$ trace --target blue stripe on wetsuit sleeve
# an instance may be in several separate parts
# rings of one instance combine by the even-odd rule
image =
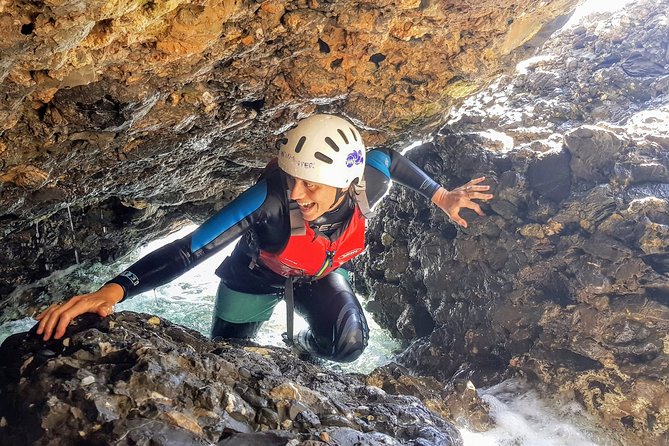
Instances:
[[[389,169],[391,164],[391,159],[389,155],[381,151],[377,150],[373,150],[367,153],[367,164],[376,169],[382,173],[387,177],[390,178],[390,173]]]
[[[227,230],[238,223],[258,209],[263,203],[267,196],[267,184],[265,180],[262,180],[242,194],[226,206],[214,216],[210,218],[192,234],[191,243],[191,252],[197,251],[215,239]]]

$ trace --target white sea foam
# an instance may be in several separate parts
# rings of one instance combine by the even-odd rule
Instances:
[[[526,74],[529,72],[529,68],[538,63],[548,61],[554,60],[557,56],[553,55],[538,55],[524,60],[520,62],[516,65],[516,69],[519,74]]]
[[[590,415],[575,401],[554,401],[543,397],[527,382],[516,379],[510,379],[490,388],[478,391],[482,398],[490,407],[490,414],[496,425],[489,431],[478,433],[463,429],[461,431],[465,446],[608,446],[621,445],[596,425],[595,419]]]

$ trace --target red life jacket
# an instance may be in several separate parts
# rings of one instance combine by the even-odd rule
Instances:
[[[259,256],[259,262],[276,273],[285,277],[307,277],[315,279],[323,277],[336,269],[362,252],[365,246],[365,236],[366,220],[356,205],[347,227],[339,237],[333,243],[325,236],[315,234],[314,230],[304,221],[306,233],[302,235],[291,235],[285,248],[279,253],[271,253],[261,250]]]

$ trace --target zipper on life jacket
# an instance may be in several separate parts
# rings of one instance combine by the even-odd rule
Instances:
[[[327,249],[326,253],[326,257],[324,263],[320,269],[316,274],[314,277],[317,278],[321,276],[326,270],[332,266],[335,254],[336,254],[336,250],[331,251]]]

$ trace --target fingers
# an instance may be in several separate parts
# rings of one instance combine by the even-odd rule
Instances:
[[[79,314],[73,314],[72,310],[67,310],[61,314],[57,324],[54,336],[54,339],[60,339],[65,333],[68,326],[74,317],[75,317]],[[44,339],[47,340],[49,339]]]
[[[478,192],[469,192],[467,198],[470,200],[477,199],[486,201],[492,199],[494,196],[491,194],[486,194]]]
[[[483,185],[481,186],[477,186],[478,184],[483,182],[484,180],[485,182],[485,177],[477,177],[479,178],[474,178],[468,181],[465,185],[465,187],[469,186],[473,188],[476,187],[484,187],[490,190],[490,186]]]
[[[80,315],[88,312],[97,314],[103,318],[113,313],[115,304],[121,301],[124,295],[123,288],[115,284],[109,284],[104,286],[96,292],[75,296],[63,303],[53,304],[35,318],[39,321],[36,333],[43,336],[44,342],[52,338],[59,339],[64,335],[68,326],[72,320]]]
[[[479,204],[473,200],[487,201],[495,197],[492,193],[486,193],[492,188],[488,185],[479,184],[487,179],[484,177],[479,177],[471,180],[464,185],[456,188],[451,191],[441,188],[433,196],[432,201],[448,215],[454,223],[465,228],[469,227],[467,221],[459,215],[461,210],[466,208],[472,210],[480,216],[486,216]]]
[[[55,329],[55,339],[59,339],[65,333],[65,329],[72,319],[85,311],[71,310],[80,303],[81,296],[76,296],[64,303],[59,303],[51,305],[46,311],[39,315],[40,321],[37,332],[38,336],[43,334],[44,341],[48,341],[54,334]]]
[[[464,192],[469,193],[477,193],[484,192],[490,190],[490,186],[488,185],[472,185],[468,183],[468,184],[464,185],[459,188],[458,189]]]
[[[58,315],[59,307],[62,305],[59,303],[51,306],[41,315],[41,319],[38,327],[37,334],[40,335],[44,334],[43,339],[46,341],[50,339],[55,325],[59,317]]]
[[[483,217],[485,214],[482,210],[479,204],[473,201],[474,199],[487,200],[493,197],[491,194],[484,194],[476,192],[468,192],[462,191],[462,196],[459,197],[458,204],[451,209],[448,210],[444,209],[451,219],[457,224],[465,228],[469,227],[466,220],[460,216],[461,210],[465,208],[473,210],[478,215]]]
[[[466,206],[462,206],[474,211],[475,212],[480,216],[485,216],[485,214],[481,209],[479,205],[479,204],[470,201]]]
[[[468,225],[466,220],[460,216],[460,212],[463,208],[467,208],[472,210],[480,216],[485,216],[485,213],[483,212],[478,204],[470,201],[464,205],[457,208],[451,213],[448,213],[449,217],[457,224],[467,229]]]
[[[451,216],[451,218],[453,221],[454,222],[460,226],[467,228],[468,226],[467,221],[458,215],[460,214],[458,213],[455,214]]]
[[[45,310],[37,316],[35,318],[36,320],[40,321],[51,314],[62,305],[62,302],[56,302],[51,305]]]
[[[459,192],[457,196],[458,203],[462,206],[464,206],[473,200],[481,200],[486,201],[491,199],[495,196],[492,194],[484,193],[472,190],[467,190],[466,188],[458,191]],[[476,186],[479,187],[488,187],[486,186]]]
[[[41,322],[38,325],[37,334],[40,335],[43,333],[53,313],[62,303],[55,303],[51,305],[35,318]]]
[[[478,193],[487,191],[491,188],[490,187],[489,185],[482,185],[480,186],[468,186],[468,189],[466,189],[468,192],[473,193]]]
[[[36,332],[38,336],[44,334],[43,338],[46,342],[50,337],[52,332],[55,319],[56,319],[53,314],[53,309],[51,306],[46,312],[42,313],[40,322]]]
[[[486,177],[480,177],[471,180],[467,183],[459,188],[458,189],[465,195],[461,198],[466,201],[473,200],[482,200],[486,201],[491,199],[495,196],[492,195],[494,194],[482,193],[490,190],[490,185],[482,185],[478,183],[485,181]]]

